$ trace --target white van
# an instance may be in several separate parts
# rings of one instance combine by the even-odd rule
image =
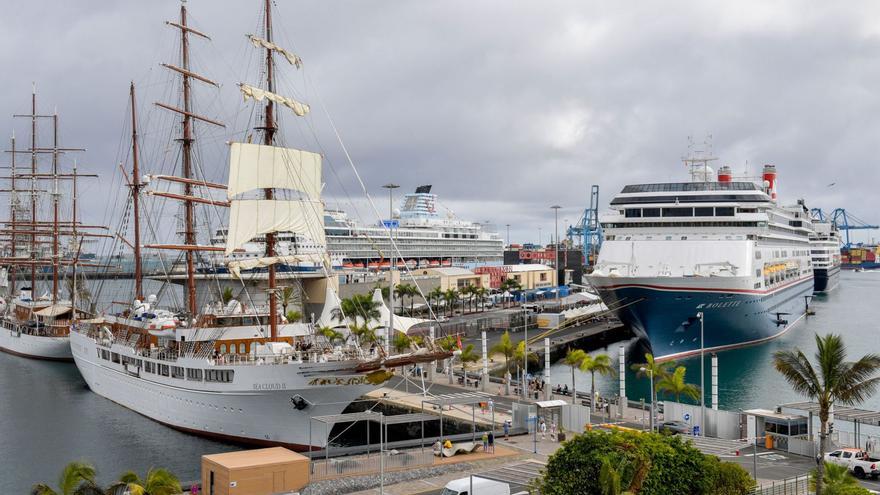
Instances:
[[[449,482],[445,487],[441,495],[510,495],[510,486],[506,483],[473,476],[473,485],[471,485],[471,478],[469,477],[454,480]],[[470,493],[471,486],[473,486],[473,493]]]

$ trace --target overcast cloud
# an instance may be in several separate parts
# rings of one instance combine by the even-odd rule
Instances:
[[[387,197],[379,186],[391,180],[410,190],[421,184],[433,184],[443,203],[464,218],[511,226],[513,241],[537,241],[537,228],[542,226],[546,243],[553,226],[552,203],[563,205],[559,224],[575,222],[588,202],[590,184],[600,184],[603,207],[625,183],[686,179],[680,157],[687,152],[687,137],[713,136],[715,156],[738,172],[772,162],[780,169],[780,192],[786,202],[805,197],[811,206],[842,207],[878,224],[878,137],[880,133],[880,5],[875,2],[658,2],[277,0],[276,39],[298,53],[307,64],[301,73],[283,65],[283,87],[312,105],[313,117],[306,122],[284,115],[285,143],[308,147],[323,146],[328,159],[326,196],[366,220],[373,220],[322,109],[322,99],[376,201],[385,212]],[[133,79],[139,85],[147,167],[171,156],[166,140],[173,118],[148,103],[177,98],[166,82],[175,80],[157,63],[176,62],[176,33],[163,22],[178,17],[178,1],[38,0],[6,3],[0,20],[1,129],[15,130],[20,142],[27,138],[27,123],[10,115],[28,112],[32,80],[36,82],[42,112],[59,109],[64,144],[87,147],[80,163],[105,177],[85,190],[87,220],[102,221],[119,184],[116,162],[125,160],[128,83]],[[223,140],[244,136],[251,115],[236,93],[236,82],[257,79],[255,51],[243,36],[258,29],[260,1],[254,0],[189,0],[192,25],[212,35],[213,42],[192,41],[194,69],[222,83],[222,90],[199,88],[197,112],[227,122],[227,132],[200,126],[201,166],[210,178],[223,179]]]

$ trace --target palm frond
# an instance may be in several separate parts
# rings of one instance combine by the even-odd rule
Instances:
[[[45,483],[37,483],[31,488],[30,495],[57,495],[57,492]]]

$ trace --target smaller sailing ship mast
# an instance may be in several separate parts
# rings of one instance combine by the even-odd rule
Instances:
[[[63,261],[59,242],[61,237],[73,235],[69,228],[103,228],[99,226],[82,226],[74,217],[72,221],[64,221],[60,219],[60,188],[59,181],[74,179],[78,177],[98,177],[92,174],[69,174],[61,173],[59,168],[61,156],[67,153],[86,151],[82,148],[63,148],[59,146],[59,117],[57,112],[47,115],[37,113],[36,94],[35,88],[32,93],[30,114],[17,114],[13,116],[31,119],[31,147],[26,150],[16,150],[13,142],[12,154],[25,153],[31,156],[30,173],[20,173],[14,164],[12,174],[9,178],[13,197],[13,213],[8,223],[11,228],[7,233],[11,236],[13,248],[9,258],[2,262],[11,266],[26,265],[30,267],[31,296],[36,296],[37,266],[50,265],[52,270],[52,290],[51,303],[56,303],[59,299],[58,293],[59,271],[60,266],[72,264],[69,260]],[[52,181],[52,191],[53,215],[51,221],[40,221],[37,212],[37,194],[44,191],[37,188],[37,182],[46,180]],[[17,179],[27,179],[30,183],[30,221],[21,221],[17,194]],[[53,136],[52,146],[48,148],[37,147],[37,120],[43,118],[52,118]],[[52,154],[52,173],[39,173],[37,155],[46,153]],[[29,236],[30,252],[27,258],[19,257],[17,252],[19,248],[16,240],[21,235]],[[46,237],[51,238],[51,259],[47,260],[40,257],[42,250],[37,247],[44,245]],[[106,237],[106,234],[80,233],[81,236]]]

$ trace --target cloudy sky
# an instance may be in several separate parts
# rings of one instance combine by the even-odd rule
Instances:
[[[536,241],[540,226],[546,243],[553,226],[552,203],[561,204],[560,224],[575,222],[589,200],[590,184],[600,184],[603,206],[626,183],[686,179],[681,157],[687,153],[689,135],[699,143],[711,134],[715,156],[739,173],[771,162],[779,167],[781,196],[789,202],[803,196],[811,206],[846,207],[860,217],[880,224],[878,146],[880,139],[880,3],[847,1],[845,8],[827,2],[563,2],[351,0],[276,0],[276,39],[305,59],[303,71],[280,65],[282,88],[313,106],[310,119],[283,116],[284,142],[327,153],[326,196],[365,220],[374,220],[329,124],[331,117],[369,190],[384,212],[388,204],[382,184],[392,180],[408,190],[432,183],[444,206],[465,218],[511,225],[513,242]],[[176,156],[168,140],[175,118],[149,104],[161,100],[177,103],[172,76],[159,63],[178,63],[176,32],[163,23],[180,15],[178,1],[32,0],[0,15],[0,67],[2,132],[27,139],[27,122],[10,116],[28,111],[31,83],[36,81],[41,112],[59,111],[63,145],[89,148],[78,160],[84,168],[103,175],[84,192],[87,218],[103,221],[120,186],[117,163],[125,160],[129,80],[138,84],[146,169],[165,170]],[[189,0],[190,24],[212,36],[211,43],[193,39],[193,68],[221,84],[221,89],[198,87],[196,111],[227,123],[226,131],[199,125],[201,168],[209,178],[223,179],[223,140],[245,136],[254,116],[236,93],[236,82],[258,79],[259,61],[244,35],[257,31],[260,0]]]

